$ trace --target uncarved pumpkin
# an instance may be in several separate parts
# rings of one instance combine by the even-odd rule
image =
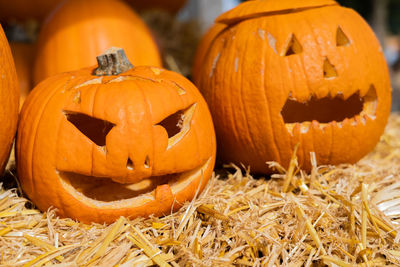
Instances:
[[[40,32],[37,47],[37,54],[34,69],[34,85],[45,78],[61,72],[70,71],[94,65],[96,56],[112,46],[123,47],[134,65],[144,65],[161,66],[161,58],[157,47],[147,27],[137,14],[124,2],[117,0],[67,0],[54,11],[46,20]]]
[[[62,0],[0,0],[0,21],[6,21],[15,19],[20,20],[36,19],[40,21],[44,19]]]
[[[135,9],[139,10],[154,9],[162,9],[170,12],[171,13],[175,13],[177,12],[186,4],[187,0],[172,0],[168,1],[162,0],[124,0],[127,2],[132,5]]]
[[[0,173],[3,173],[6,164],[9,157],[11,148],[14,138],[16,132],[18,116],[19,90],[17,76],[13,59],[9,45],[1,26],[0,27],[0,103],[1,101],[0,110],[0,122],[1,126],[0,135]]]
[[[220,156],[223,161],[250,166],[254,173],[272,172],[267,165],[267,161],[277,161],[287,168],[295,147],[299,144],[297,155],[299,164],[306,170],[311,169],[310,152],[315,152],[318,164],[354,163],[374,148],[385,127],[390,112],[391,96],[388,69],[379,43],[367,23],[353,10],[339,6],[334,0],[308,0],[304,1],[286,0],[247,1],[217,18],[216,23],[226,25],[215,29],[204,38],[210,38],[199,47],[193,75],[198,86],[209,105],[215,124]]]
[[[35,49],[34,45],[29,43],[25,43],[11,42],[10,45],[15,64],[16,69],[19,83],[20,95],[20,99],[19,103],[21,108],[25,99],[29,93],[32,88],[32,72]]]
[[[47,79],[38,85],[28,97],[21,111],[17,142],[18,175],[23,189],[32,201],[43,211],[51,207],[57,208],[59,216],[74,218],[84,222],[111,222],[120,216],[133,218],[139,216],[164,215],[176,210],[202,190],[211,176],[214,167],[216,148],[215,136],[211,116],[204,100],[195,86],[181,75],[157,67],[137,67],[130,69],[119,50],[99,57],[100,68],[95,71],[91,68],[57,75]]]

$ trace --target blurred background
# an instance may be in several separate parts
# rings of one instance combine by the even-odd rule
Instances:
[[[191,66],[197,44],[204,32],[212,25],[215,18],[220,14],[238,5],[242,0],[188,0],[170,1],[148,0],[125,0],[137,11],[149,26],[154,34],[162,52],[165,67],[181,73],[190,78]],[[392,110],[399,111],[400,107],[400,0],[337,0],[341,5],[353,8],[361,14],[372,26],[384,49],[385,54],[391,73],[393,92],[393,101]],[[43,21],[60,0],[46,0],[47,7],[35,12],[35,16],[31,16],[29,10],[34,8],[34,0],[13,0],[11,5],[9,0],[0,0],[0,20],[8,38],[13,42],[22,42],[34,44]],[[24,12],[12,10],[24,8]],[[11,14],[19,14],[14,16]]]

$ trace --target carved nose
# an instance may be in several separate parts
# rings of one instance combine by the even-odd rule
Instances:
[[[131,171],[135,170],[135,166],[133,160],[132,162],[131,158],[128,158],[127,161],[126,168]],[[143,164],[143,169],[149,169],[150,167],[150,159],[148,155],[147,155]]]
[[[338,75],[335,66],[330,62],[328,58],[325,58],[323,65],[323,70],[324,78],[327,79],[333,79],[337,77]]]
[[[133,161],[129,158],[128,158],[126,166],[128,170],[133,171],[134,169],[134,165]]]

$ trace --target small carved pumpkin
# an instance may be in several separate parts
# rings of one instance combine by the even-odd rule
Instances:
[[[391,96],[388,71],[380,45],[367,23],[355,11],[340,6],[333,0],[308,0],[304,1],[286,0],[247,1],[216,19],[217,24],[202,43],[207,47],[200,47],[194,69],[195,82],[208,102],[215,124],[219,148],[219,154],[223,161],[250,166],[252,171],[260,173],[270,172],[266,161],[276,161],[287,167],[296,145],[300,144],[297,153],[299,164],[306,170],[311,170],[310,152],[315,152],[318,164],[354,163],[374,148],[385,127],[390,112]]]
[[[124,47],[127,55],[134,65],[161,66],[161,57],[156,44],[148,28],[138,15],[123,1],[115,0],[67,0],[58,6],[45,21],[39,34],[34,69],[34,85],[38,84],[42,80],[55,74],[78,69],[95,65],[97,56],[111,46]]]
[[[19,92],[17,76],[13,59],[9,45],[1,26],[0,27],[0,99],[1,103],[0,108],[0,121],[1,125],[0,138],[0,174],[3,173],[4,169],[9,157],[12,144],[17,129],[18,113]]]
[[[73,218],[85,222],[111,222],[120,216],[133,217],[154,215],[159,216],[178,209],[184,202],[191,199],[204,188],[212,173],[216,150],[215,136],[211,116],[204,100],[195,86],[179,74],[155,67],[133,67],[124,57],[123,50],[113,49],[98,57],[99,67],[93,75],[93,68],[61,74],[47,79],[38,85],[28,97],[22,109],[17,141],[18,174],[23,190],[42,211],[55,206],[60,216]]]

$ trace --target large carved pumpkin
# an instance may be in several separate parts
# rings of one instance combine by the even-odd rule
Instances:
[[[18,81],[13,59],[9,45],[1,26],[0,27],[0,99],[0,122],[1,126],[0,135],[0,174],[3,172],[9,156],[12,144],[16,132],[18,117],[19,90],[18,85]]]
[[[22,104],[32,88],[32,73],[33,63],[35,51],[35,47],[33,44],[27,43],[11,42],[10,45],[15,64],[16,69],[19,83],[20,93],[20,107],[22,107]]]
[[[220,16],[215,22],[226,26],[215,26],[206,38],[212,38],[203,42],[206,47],[200,47],[198,51],[205,56],[198,56],[194,69],[195,81],[209,105],[215,124],[220,156],[224,161],[251,166],[251,171],[263,173],[272,171],[267,167],[266,161],[276,161],[287,167],[295,146],[299,144],[297,155],[299,163],[306,170],[310,169],[310,152],[316,152],[318,164],[354,163],[373,149],[384,129],[390,112],[391,96],[388,71],[380,45],[367,23],[353,10],[339,6],[334,0],[308,0],[304,1],[286,0],[261,0],[246,2]]]
[[[70,71],[94,65],[96,56],[112,46],[124,47],[128,57],[136,65],[142,65],[161,66],[161,58],[157,47],[147,27],[137,14],[124,2],[117,0],[67,0],[56,9],[46,20],[40,32],[37,47],[37,54],[34,69],[34,83],[36,84],[45,78],[61,72]]]
[[[202,190],[212,174],[216,150],[215,136],[211,116],[204,100],[196,87],[181,75],[163,69],[152,67],[136,67],[128,70],[131,66],[121,61],[121,52],[111,51],[99,58],[101,68],[96,71],[97,75],[93,74],[93,68],[53,76],[39,84],[28,97],[22,109],[17,141],[18,174],[24,191],[40,209],[45,211],[50,207],[58,208],[58,215],[70,217],[85,222],[111,222],[120,216],[132,217],[154,215],[159,216],[178,209],[185,201],[191,199]]]

